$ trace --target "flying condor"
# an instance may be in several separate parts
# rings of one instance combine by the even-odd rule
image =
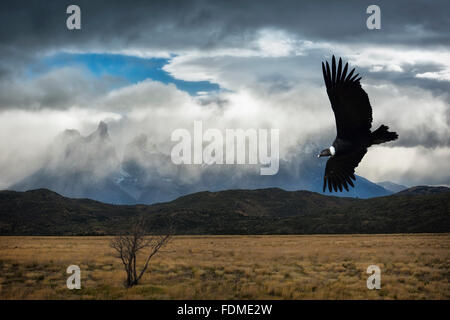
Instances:
[[[333,55],[330,69],[328,62],[322,64],[323,77],[326,85],[327,92],[335,117],[337,133],[336,138],[330,147],[321,151],[318,157],[329,156],[325,170],[323,188],[325,192],[327,184],[329,192],[336,191],[349,190],[349,186],[354,187],[352,180],[356,180],[354,173],[355,169],[366,153],[368,148],[373,145],[395,140],[398,138],[397,133],[388,131],[389,127],[382,125],[371,133],[372,115],[372,110],[367,93],[361,87],[359,74],[354,74],[355,70],[354,68],[347,74],[348,62],[342,68],[342,59],[340,58],[337,67],[335,58]]]

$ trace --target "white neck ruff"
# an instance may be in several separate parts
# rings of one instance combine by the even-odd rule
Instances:
[[[330,146],[329,149],[332,156],[334,156],[336,152],[334,147],[332,146]]]

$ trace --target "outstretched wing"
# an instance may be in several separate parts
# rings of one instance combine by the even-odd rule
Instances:
[[[356,136],[354,135],[369,134],[372,121],[372,110],[367,93],[361,87],[359,74],[353,75],[355,69],[351,70],[347,75],[348,62],[342,70],[342,60],[340,57],[337,68],[335,58],[333,55],[331,71],[328,62],[322,64],[323,75],[327,91],[335,116],[337,131],[337,137],[350,140]]]
[[[328,183],[328,189],[331,193],[333,189],[335,191],[342,191],[343,186],[347,192],[349,190],[348,185],[354,187],[352,180],[356,180],[354,173],[355,169],[358,165],[361,160],[367,152],[367,148],[360,149],[353,153],[348,154],[344,155],[338,155],[330,157],[326,164],[323,188],[324,192]]]

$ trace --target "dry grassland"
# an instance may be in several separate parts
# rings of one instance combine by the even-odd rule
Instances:
[[[125,274],[119,259],[115,258],[107,237],[0,237],[0,299],[450,299],[450,234],[426,234],[421,235],[337,235],[305,236],[178,236],[155,257],[149,269],[138,286],[128,289],[123,286]],[[68,290],[66,286],[66,268],[73,264],[80,266],[82,290]],[[381,290],[368,290],[366,286],[366,269],[373,263],[381,268]]]

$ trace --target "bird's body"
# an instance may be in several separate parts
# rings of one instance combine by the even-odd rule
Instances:
[[[330,148],[322,150],[318,157],[325,156],[330,156],[325,169],[323,192],[328,184],[329,191],[342,191],[343,188],[348,191],[348,185],[354,187],[352,180],[356,180],[354,174],[354,170],[366,153],[368,148],[372,145],[394,140],[399,136],[394,132],[389,132],[387,126],[382,125],[376,130],[371,133],[372,117],[372,109],[366,92],[362,89],[359,81],[358,74],[353,75],[355,68],[347,74],[348,62],[342,69],[342,59],[340,59],[337,68],[335,58],[333,55],[331,70],[328,62],[322,64],[323,75],[327,91],[335,116],[337,132],[337,136]]]
[[[357,137],[353,140],[347,140],[339,138],[336,138],[333,143],[332,146],[335,150],[335,154],[333,155],[340,156],[345,155],[353,152],[354,150],[359,149],[364,149],[368,147],[369,147],[369,137],[365,136],[360,136],[362,137]]]

